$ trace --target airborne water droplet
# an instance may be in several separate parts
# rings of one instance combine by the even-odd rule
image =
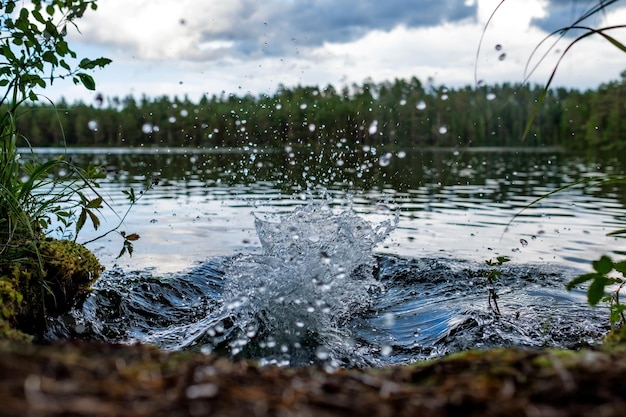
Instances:
[[[499,55],[498,59],[501,61],[505,60],[506,58],[506,53],[503,53]]]
[[[424,110],[427,106],[424,100],[420,100],[421,101],[417,102],[416,107],[418,110]]]
[[[389,166],[391,161],[392,155],[391,153],[384,153],[379,159],[379,164],[381,167],[385,167]]]
[[[370,135],[373,135],[377,133],[378,129],[378,122],[379,121],[375,120],[370,124],[368,131]]]
[[[439,133],[442,134],[442,135],[447,133],[448,131],[447,127],[445,126],[440,126],[438,130]]]
[[[98,122],[95,120],[90,120],[88,123],[88,128],[92,131],[96,132],[98,129]]]
[[[393,350],[393,349],[391,346],[384,344],[381,348],[381,355],[386,356],[392,355],[391,354]]]
[[[144,123],[142,126],[142,131],[144,134],[148,134],[153,133],[153,125],[150,123]]]

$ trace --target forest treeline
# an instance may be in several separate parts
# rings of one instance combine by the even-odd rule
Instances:
[[[195,103],[187,98],[106,98],[99,96],[94,103],[67,103],[62,101],[54,106],[41,101],[25,105],[17,120],[19,132],[34,146],[186,146],[197,147],[284,146],[288,144],[322,144],[339,140],[366,145],[436,146],[564,146],[569,148],[614,150],[626,147],[626,81],[607,83],[594,90],[581,91],[561,88],[550,89],[535,118],[530,135],[522,142],[523,131],[534,110],[543,87],[511,84],[458,88],[426,86],[416,78],[376,84],[368,82],[339,90],[330,85],[324,87],[279,87],[274,95],[236,95],[204,96]]]

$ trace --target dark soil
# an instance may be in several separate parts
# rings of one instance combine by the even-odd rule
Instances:
[[[166,354],[152,347],[113,345],[89,342],[69,342],[45,346],[0,341],[0,416],[257,416],[484,416],[626,416],[626,350],[538,351],[511,349],[466,352],[428,363],[383,369],[344,369],[329,373],[318,367],[290,368],[259,367],[250,362],[233,362],[216,357],[185,353]]]

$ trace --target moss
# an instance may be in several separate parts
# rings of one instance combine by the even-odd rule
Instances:
[[[96,257],[85,247],[72,241],[47,239],[38,242],[34,245],[27,242],[11,249],[0,263],[0,319],[14,328],[35,335],[45,330],[45,318],[50,315],[55,315],[68,310],[78,301],[85,297],[90,287],[98,278],[103,269]]]
[[[626,325],[623,324],[611,330],[606,336],[603,343],[603,347],[608,348],[613,348],[626,345]]]

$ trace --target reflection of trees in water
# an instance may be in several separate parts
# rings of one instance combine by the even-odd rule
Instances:
[[[515,196],[539,196],[592,174],[609,172],[617,174],[626,172],[626,158],[618,155],[603,159],[596,157],[563,153],[556,150],[535,151],[519,150],[506,152],[465,150],[457,151],[434,150],[412,151],[392,151],[363,148],[351,149],[340,143],[322,148],[303,147],[271,150],[227,151],[200,152],[196,150],[169,152],[163,149],[157,152],[77,154],[71,157],[81,163],[105,164],[111,177],[126,186],[161,178],[166,186],[168,182],[204,188],[261,184],[289,195],[309,190],[322,189],[361,192],[393,190],[394,194],[417,190],[436,199],[446,195],[455,195],[457,199],[475,198],[476,186],[480,186],[485,196],[495,202],[504,202]],[[600,189],[595,188],[585,191],[597,197],[606,196],[607,192],[614,193],[622,202],[626,201],[624,186]]]

